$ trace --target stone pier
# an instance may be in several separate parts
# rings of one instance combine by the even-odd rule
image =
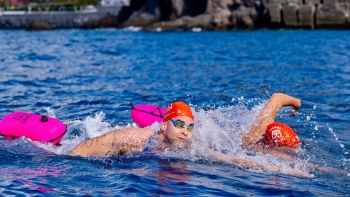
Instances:
[[[315,16],[316,8],[314,4],[304,4],[306,5],[301,5],[299,8],[299,26],[300,28],[309,29],[314,29],[315,27]]]
[[[316,16],[316,27],[319,28],[324,28],[341,29],[345,29],[349,28],[349,18],[350,10],[349,3],[347,2],[336,3],[332,3],[325,1],[328,3],[326,4],[321,4],[317,7]]]
[[[282,10],[282,5],[278,3],[269,3],[271,4],[266,4],[265,6],[268,11],[269,16],[270,20],[270,28],[279,28],[281,27],[283,23]]]
[[[298,13],[299,11],[299,5],[284,5],[282,11],[283,11],[283,15],[284,23],[287,28],[297,28],[299,25]]]
[[[270,18],[271,28],[277,27],[296,28],[302,28],[313,29],[317,28],[338,29],[350,29],[350,0],[271,0],[266,3],[266,8],[269,12]]]

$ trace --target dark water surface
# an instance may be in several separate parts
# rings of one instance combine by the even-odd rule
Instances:
[[[5,195],[100,196],[127,195],[144,196],[164,195],[207,196],[342,196],[350,194],[350,134],[350,31],[243,31],[221,32],[140,32],[106,29],[89,31],[75,30],[65,30],[42,32],[10,31],[0,31],[0,118],[13,111],[22,111],[52,115],[61,120],[70,120],[67,133],[61,147],[35,143],[24,139],[13,141],[0,140],[0,192]],[[121,128],[133,123],[130,117],[130,103],[144,103],[165,106],[176,99],[189,102],[196,111],[196,124],[200,126],[194,132],[194,136],[207,136],[196,140],[204,144],[211,139],[226,148],[239,149],[234,139],[227,139],[221,136],[233,136],[242,128],[247,128],[252,122],[252,116],[274,92],[287,93],[302,100],[302,106],[297,117],[288,117],[289,109],[282,110],[278,120],[286,123],[298,132],[303,144],[300,164],[305,161],[337,169],[329,173],[311,169],[304,170],[313,174],[313,178],[293,176],[284,173],[258,172],[251,169],[243,169],[233,164],[216,163],[208,158],[199,158],[191,153],[151,154],[137,154],[116,158],[83,158],[66,156],[68,152],[79,142],[117,128]],[[278,166],[289,165],[270,156],[257,155],[249,159],[269,161]]]

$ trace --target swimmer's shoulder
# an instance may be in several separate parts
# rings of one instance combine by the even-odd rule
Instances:
[[[147,128],[143,128],[129,127],[130,128],[126,128],[122,130],[122,132],[127,133],[131,134],[129,135],[134,135],[143,136],[148,138],[153,135],[154,135],[155,131],[152,129]]]

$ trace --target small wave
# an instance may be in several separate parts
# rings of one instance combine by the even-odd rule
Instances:
[[[138,27],[130,26],[123,29],[123,30],[127,31],[138,32],[142,30],[142,27]]]
[[[203,30],[200,28],[192,28],[192,31],[195,32],[201,32]]]

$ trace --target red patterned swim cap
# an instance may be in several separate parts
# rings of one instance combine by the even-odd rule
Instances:
[[[300,144],[300,141],[297,135],[293,130],[293,129],[286,125],[286,124],[275,122],[276,123],[272,123],[267,127],[264,138],[263,140],[265,144],[269,145],[271,147],[277,146],[281,146],[294,147]]]
[[[165,113],[164,119],[163,121],[165,122],[171,119],[172,118],[179,116],[186,116],[194,120],[194,116],[193,115],[190,107],[185,103],[181,101],[177,101],[167,106],[166,115]]]

